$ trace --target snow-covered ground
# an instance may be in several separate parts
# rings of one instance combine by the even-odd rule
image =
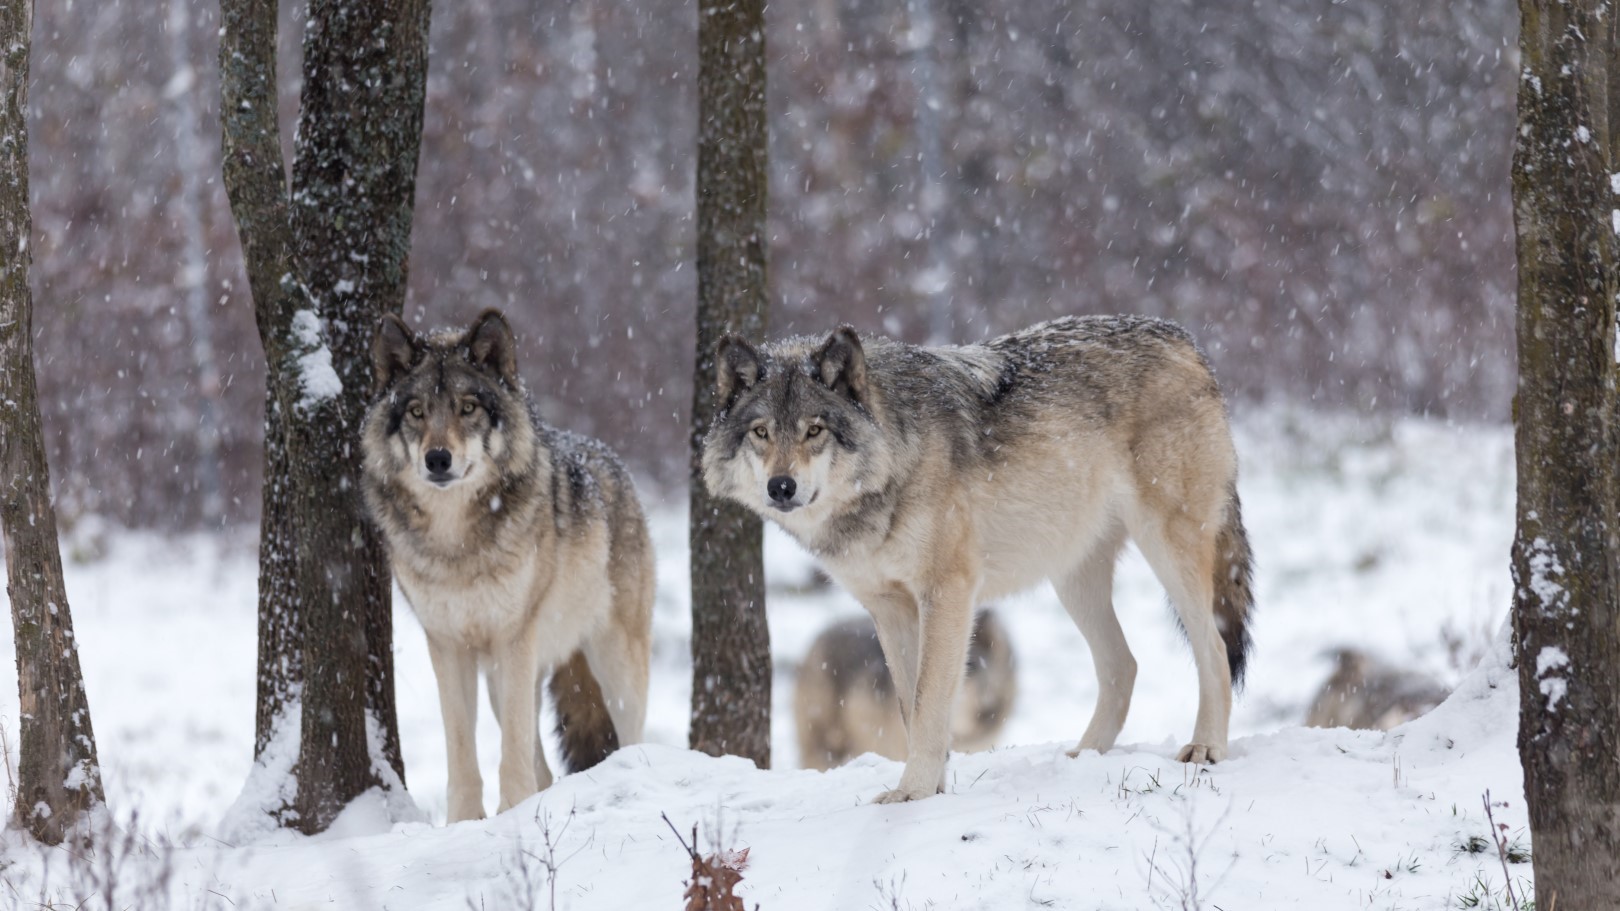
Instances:
[[[1002,606],[1019,659],[1020,700],[995,752],[952,757],[949,794],[912,805],[874,806],[869,799],[898,780],[900,764],[868,756],[832,773],[797,771],[790,696],[797,661],[821,627],[860,608],[840,591],[802,592],[813,564],[783,538],[769,539],[770,621],[776,672],[773,772],[683,750],[690,678],[682,492],[650,503],[661,567],[647,745],[631,748],[496,819],[444,828],[445,763],[436,692],[421,633],[401,601],[396,627],[400,721],[410,792],[435,823],[374,827],[358,812],[341,834],[309,839],[283,834],[251,847],[221,843],[217,826],[248,774],[253,727],[255,562],[250,540],[111,534],[106,554],[68,562],[68,584],[111,809],[138,838],[89,858],[33,848],[11,834],[0,868],[0,907],[77,901],[117,880],[111,907],[161,907],[160,891],[178,908],[553,908],[589,909],[677,908],[690,863],[660,814],[686,834],[699,822],[704,846],[751,848],[743,889],[749,904],[774,909],[949,908],[1457,908],[1472,894],[1493,908],[1504,876],[1495,851],[1467,852],[1470,837],[1489,838],[1480,797],[1488,788],[1511,837],[1528,844],[1515,739],[1516,686],[1497,634],[1507,613],[1513,492],[1511,434],[1506,428],[1356,420],[1283,410],[1247,415],[1239,424],[1244,511],[1258,561],[1255,642],[1248,690],[1236,704],[1232,759],[1198,774],[1170,758],[1191,728],[1196,691],[1189,654],[1146,564],[1132,552],[1120,567],[1115,603],[1142,670],[1121,746],[1107,755],[1065,756],[1087,720],[1096,690],[1086,646],[1048,590]],[[1443,708],[1389,735],[1295,727],[1330,666],[1329,649],[1352,644],[1462,687]],[[478,732],[491,808],[499,734],[486,708]],[[16,743],[16,689],[0,687],[0,711],[9,744]],[[548,837],[560,866],[553,883],[545,865]],[[1531,871],[1521,862],[1511,872],[1522,895]],[[97,549],[71,539],[69,554]]]

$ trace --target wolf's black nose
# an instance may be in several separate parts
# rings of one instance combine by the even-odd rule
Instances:
[[[777,476],[769,479],[767,485],[768,494],[773,501],[784,504],[792,499],[796,491],[796,484],[791,476]]]
[[[443,474],[449,471],[453,461],[451,453],[447,449],[440,448],[427,451],[425,455],[425,464],[430,473]]]

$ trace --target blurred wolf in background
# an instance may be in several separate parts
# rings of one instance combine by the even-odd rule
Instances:
[[[650,655],[655,556],[630,475],[603,443],[552,429],[535,416],[516,369],[514,335],[500,312],[488,309],[466,329],[418,336],[393,314],[383,318],[372,345],[375,395],[362,429],[365,499],[371,515],[384,532],[396,578],[425,630],[444,718],[449,767],[448,822],[484,817],[474,734],[479,669],[486,673],[490,700],[502,732],[499,810],[504,811],[552,783],[538,735],[539,690],[549,671],[565,768],[572,772],[595,764],[618,746],[639,741],[643,730]]]
[[[1451,691],[1432,677],[1422,673],[1393,666],[1363,651],[1352,648],[1342,648],[1333,652],[1336,667],[1311,704],[1305,722],[1306,726],[1322,728],[1343,727],[1357,729],[1388,730],[1427,713],[1446,699]]]
[[[871,620],[857,617],[830,626],[813,641],[796,677],[793,697],[801,768],[825,770],[871,751],[895,760],[905,759],[906,737],[898,699]],[[993,610],[986,609],[976,616],[961,689],[953,704],[950,726],[951,748],[965,753],[989,749],[1005,724],[1016,697],[1016,673],[1010,637]]]
[[[943,790],[951,702],[963,673],[974,607],[1049,579],[1091,648],[1099,683],[1097,708],[1076,749],[1110,750],[1126,718],[1137,668],[1112,607],[1114,562],[1129,535],[1166,589],[1191,646],[1198,672],[1199,701],[1192,739],[1176,753],[1181,761],[1203,763],[1225,758],[1233,683],[1241,681],[1250,641],[1250,554],[1236,493],[1236,457],[1223,400],[1205,357],[1182,328],[1163,320],[1134,317],[1071,317],[1048,322],[979,345],[926,348],[879,338],[863,341],[846,325],[823,339],[792,339],[757,348],[735,334],[723,338],[716,351],[719,411],[703,443],[703,475],[708,488],[773,520],[808,548],[870,612],[898,690],[908,733],[907,761],[898,787],[877,796],[880,804],[922,798]]]

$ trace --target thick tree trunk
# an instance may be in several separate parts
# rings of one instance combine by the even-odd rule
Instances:
[[[761,523],[739,506],[712,499],[701,481],[700,444],[714,415],[715,348],[722,334],[733,330],[756,340],[764,333],[766,306],[766,116],[763,0],[699,0],[699,142],[697,172],[698,246],[697,250],[698,326],[691,447],[692,467],[689,540],[691,553],[693,685],[690,746],[705,753],[746,756],[763,768],[770,764],[771,661],[765,613]]]
[[[312,2],[304,54],[305,78],[290,205],[275,123],[275,0],[225,0],[221,57],[227,188],[242,240],[268,369],[265,494],[261,531],[260,660],[257,748],[261,756],[295,698],[302,706],[294,822],[305,831],[323,830],[346,803],[377,780],[365,725],[368,711],[379,726],[381,758],[403,782],[393,688],[390,579],[379,538],[364,519],[359,497],[359,449],[354,440],[369,393],[369,335],[383,312],[402,308],[425,80],[429,8],[426,0],[345,5],[329,0]]]
[[[349,698],[339,681],[365,681],[364,705],[380,722],[385,757],[403,781],[395,708],[392,655],[391,580],[381,539],[364,515],[360,494],[360,448],[355,443],[371,389],[369,346],[383,312],[402,312],[425,94],[429,0],[400,0],[354,5],[331,0],[314,0],[304,47],[304,84],[293,178],[295,259],[311,293],[321,302],[333,364],[345,392],[337,400],[336,421],[324,431],[338,446],[326,475],[332,483],[324,495],[329,513],[344,520],[336,539],[344,558],[328,574],[342,582],[345,593],[324,611],[305,611],[306,685],[301,766],[321,760],[316,746],[330,736],[326,720],[343,714],[324,711],[328,697]],[[350,628],[358,620],[361,635],[348,640],[327,639],[320,631]]]
[[[1574,0],[1568,3],[1521,0],[1522,79],[1513,178],[1518,249],[1520,382],[1516,408],[1518,511],[1514,548],[1516,655],[1521,683],[1520,749],[1533,839],[1537,907],[1572,910],[1620,907],[1620,538],[1620,406],[1616,304],[1620,286],[1615,232],[1620,229],[1620,145],[1620,66],[1614,13],[1598,0]]]
[[[14,621],[21,718],[15,820],[41,842],[58,844],[84,811],[104,802],[99,765],[65,589],[39,411],[32,352],[32,304],[28,279],[32,225],[29,204],[27,141],[27,104],[32,0],[13,0],[0,7],[0,532],[4,535],[8,591]]]

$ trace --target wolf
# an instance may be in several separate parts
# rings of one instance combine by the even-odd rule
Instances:
[[[362,427],[363,493],[370,516],[382,530],[396,579],[425,631],[443,714],[449,770],[448,822],[484,817],[474,735],[479,670],[483,670],[502,735],[498,811],[506,810],[552,783],[537,731],[540,690],[549,672],[564,768],[569,772],[592,766],[617,747],[638,742],[643,732],[649,668],[655,558],[642,509],[629,473],[605,444],[546,426],[535,413],[516,368],[516,339],[501,312],[487,309],[463,330],[417,335],[397,315],[384,316],[372,342],[375,391]]]
[[[899,786],[877,796],[879,804],[924,798],[943,790],[951,703],[963,673],[973,607],[1049,579],[1092,651],[1100,693],[1089,725],[1072,753],[1110,750],[1126,718],[1137,669],[1111,603],[1113,566],[1127,538],[1133,539],[1165,588],[1194,655],[1200,695],[1192,739],[1175,754],[1180,761],[1203,764],[1226,758],[1232,691],[1243,675],[1250,645],[1251,555],[1239,510],[1236,455],[1223,398],[1204,354],[1181,327],[1158,318],[1064,317],[973,346],[922,347],[881,338],[863,340],[847,325],[819,338],[794,338],[758,347],[734,333],[723,337],[715,350],[718,411],[703,440],[702,471],[707,488],[775,522],[807,548],[870,613],[899,694],[909,741]]]
[[[1346,647],[1333,651],[1335,668],[1312,702],[1305,720],[1306,726],[1322,728],[1343,727],[1357,729],[1388,730],[1422,715],[1436,707],[1450,695],[1449,689],[1427,674],[1395,666],[1359,649]]]
[[[870,751],[894,759],[905,759],[905,729],[896,692],[870,619],[852,618],[830,626],[814,640],[796,677],[794,692],[794,710],[802,768],[824,770]],[[968,752],[990,749],[1005,723],[1017,696],[1016,673],[1010,638],[994,610],[986,609],[976,616],[960,693],[953,706],[950,727],[952,749]]]

